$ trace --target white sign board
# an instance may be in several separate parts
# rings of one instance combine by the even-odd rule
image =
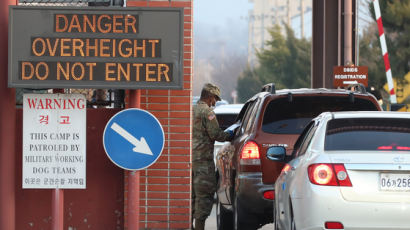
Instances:
[[[86,189],[86,100],[84,95],[78,94],[25,94],[23,98],[23,168],[22,188],[49,188],[72,189]]]

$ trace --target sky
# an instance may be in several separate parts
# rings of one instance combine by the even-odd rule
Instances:
[[[246,19],[249,9],[251,9],[252,5],[248,0],[194,0],[194,17],[197,23],[205,24],[210,25],[219,25],[224,24],[231,21],[238,21],[242,20],[242,24],[247,24]]]
[[[194,10],[193,14],[194,20],[194,35],[195,57],[201,59],[212,58],[213,55],[218,55],[222,52],[227,54],[236,53],[247,54],[248,28],[247,14],[253,5],[246,0],[194,0]]]
[[[248,52],[248,15],[253,6],[248,0],[194,0],[194,40],[196,49],[195,54],[196,58],[200,58],[212,56],[215,51],[212,47],[224,48],[226,52],[234,52],[242,54]],[[371,0],[358,0],[359,12],[359,31],[362,32],[363,27],[366,27],[369,21],[372,21],[367,11],[368,3]],[[305,37],[311,37],[312,18],[312,10],[305,13]],[[295,36],[300,37],[300,17],[292,18],[292,27],[295,31]]]
[[[194,74],[196,79],[193,83],[193,87],[194,95],[199,95],[203,84],[206,82],[212,82],[220,86],[223,98],[229,100],[229,95],[236,85],[236,80],[243,68],[237,68],[231,67],[239,62],[242,62],[241,67],[245,68],[248,52],[248,14],[253,5],[246,0],[196,0],[193,2],[194,42]],[[232,84],[221,83],[228,78],[232,80]]]

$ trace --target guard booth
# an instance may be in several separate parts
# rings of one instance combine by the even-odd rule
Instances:
[[[0,104],[2,108],[0,125],[0,229],[108,229],[191,229],[191,123],[193,36],[192,29],[192,0],[158,1],[125,1],[101,0],[42,0],[20,1],[10,0],[0,2],[2,12],[0,44],[9,49],[1,49],[0,68],[2,72],[0,84]],[[164,135],[164,146],[155,163],[137,171],[120,168],[109,159],[104,148],[103,137],[105,127],[116,114],[125,109],[136,107],[156,117],[162,127]],[[74,115],[66,116],[60,122],[67,124],[84,119],[85,127],[83,131],[68,131],[59,136],[61,145],[47,148],[35,147],[35,143],[40,145],[61,130],[45,133],[31,124],[44,122],[53,116],[47,109],[53,108],[55,100],[72,100],[69,95],[76,95],[84,101],[84,117]],[[46,95],[43,103],[40,96],[35,107],[47,112],[39,114],[32,110],[30,123],[27,119],[28,112],[22,113],[28,104],[27,95]],[[84,157],[67,157],[55,167],[46,164],[57,164],[56,159],[47,156],[54,150],[60,154],[78,150],[84,146]],[[68,188],[61,185],[61,178],[69,180],[69,175],[81,171],[82,164],[85,171],[74,186]],[[48,171],[58,173],[60,181],[50,184],[49,177],[47,186],[43,183]],[[28,168],[33,163],[45,164],[43,168]],[[67,108],[59,104],[58,116],[62,119],[62,111]],[[77,161],[78,165],[72,165],[70,161]],[[75,142],[77,137],[85,142]]]

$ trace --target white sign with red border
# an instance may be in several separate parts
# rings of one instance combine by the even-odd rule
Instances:
[[[22,187],[26,189],[48,188],[71,189],[86,189],[86,100],[84,95],[80,94],[25,94],[23,97],[23,159]]]

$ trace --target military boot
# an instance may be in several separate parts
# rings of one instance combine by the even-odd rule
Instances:
[[[193,229],[198,230],[204,230],[205,226],[205,220],[203,220],[195,219],[195,228]]]

